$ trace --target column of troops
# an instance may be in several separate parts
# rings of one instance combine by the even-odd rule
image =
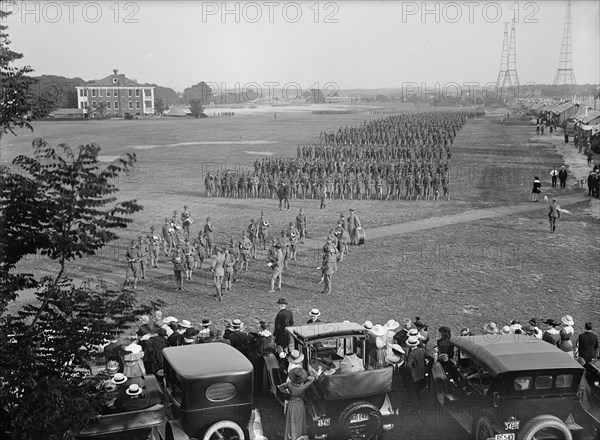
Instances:
[[[449,198],[450,169],[453,140],[469,118],[483,116],[478,112],[430,112],[432,113],[402,114],[363,122],[360,126],[339,128],[336,132],[322,132],[319,137],[319,144],[298,146],[296,158],[265,158],[254,162],[254,171],[238,171],[230,170],[208,173],[204,180],[207,196],[239,198],[275,198],[280,187],[288,187],[291,198],[357,199],[399,200],[404,199],[436,199],[441,196]]]

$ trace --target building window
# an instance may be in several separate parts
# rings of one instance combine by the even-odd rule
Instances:
[[[111,102],[109,101],[105,104],[107,104],[107,109],[110,110],[111,108]]]
[[[145,107],[147,108],[151,108],[152,106],[152,102],[148,100],[146,100],[145,103]]]
[[[96,89],[92,89],[91,92],[91,97],[95,98],[96,96]]]
[[[92,107],[95,108],[96,108],[96,101],[92,101]]]
[[[140,109],[140,103],[138,100],[136,103],[136,109]]]
[[[111,97],[111,91],[112,90],[108,89],[106,91],[106,97]]]
[[[146,97],[150,97],[151,95],[151,90],[149,89],[144,89],[144,94]]]
[[[128,103],[129,107],[129,109],[133,109],[133,102],[129,101]]]
[[[128,96],[131,97],[133,96],[133,91],[132,89],[128,89]]]
[[[119,108],[119,102],[117,101],[115,101],[114,106],[115,110],[118,110]]]
[[[79,96],[81,97],[85,96],[83,94],[83,89],[80,89],[79,92]]]
[[[103,89],[99,89],[99,97],[102,97],[100,98],[104,97],[104,91]]]
[[[117,78],[113,78],[112,80],[113,84],[115,84],[119,81],[118,80]]]
[[[135,91],[135,96],[138,97],[140,96],[140,91],[141,90],[137,89]]]

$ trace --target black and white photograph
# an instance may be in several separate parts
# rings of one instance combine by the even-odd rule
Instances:
[[[0,440],[600,440],[600,2],[587,0],[494,1],[333,1],[1,0],[0,11]]]

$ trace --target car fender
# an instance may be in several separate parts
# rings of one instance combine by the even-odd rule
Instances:
[[[537,416],[528,421],[523,427],[518,436],[518,440],[534,440],[534,434],[541,429],[548,427],[554,428],[560,431],[564,436],[565,440],[571,440],[573,439],[571,431],[563,421],[557,417],[547,414]]]
[[[268,353],[263,355],[264,363],[264,371],[266,371],[266,377],[268,380],[269,387],[273,397],[274,395],[283,407],[284,401],[283,395],[278,389],[277,385],[279,385],[278,380],[276,380],[273,374],[274,371],[279,371],[281,374],[281,368],[277,359],[273,353]]]
[[[440,405],[444,406],[444,395],[447,394],[447,386],[445,373],[443,368],[440,363],[437,362],[433,364],[431,371],[431,385],[438,401]]]

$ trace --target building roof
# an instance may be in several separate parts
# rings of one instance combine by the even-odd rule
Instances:
[[[574,117],[580,120],[582,123],[587,124],[596,120],[600,117],[600,111],[592,109],[587,108],[587,116],[586,113],[585,108],[581,108],[578,112]]]
[[[119,74],[117,69],[113,70],[113,74],[101,79],[88,82],[84,87],[91,87],[95,86],[102,87],[143,87],[155,87],[148,84],[141,84],[127,77],[123,74]]]
[[[548,109],[553,113],[558,115],[578,105],[579,104],[575,104],[569,101],[570,102],[564,102],[556,105],[552,108]]]
[[[86,114],[84,109],[76,108],[60,108],[50,113],[50,116],[55,116],[78,115],[82,115]]]
[[[287,327],[286,330],[300,339],[304,341],[308,341],[322,338],[344,336],[352,336],[366,333],[366,329],[358,323],[346,322],[341,323],[327,323],[311,324],[300,326]]]
[[[583,368],[571,355],[544,341],[525,335],[511,334],[509,335],[485,335],[458,337],[451,339],[454,345],[478,363],[482,364],[495,376],[503,373],[515,371],[526,371],[551,369],[555,370],[566,369],[579,369]]]
[[[190,380],[202,377],[219,377],[243,373],[252,372],[253,367],[251,363],[239,350],[224,343],[215,342],[213,343],[194,344],[185,346],[169,347],[164,349],[163,354],[165,359],[172,368],[174,372],[184,379]]]

